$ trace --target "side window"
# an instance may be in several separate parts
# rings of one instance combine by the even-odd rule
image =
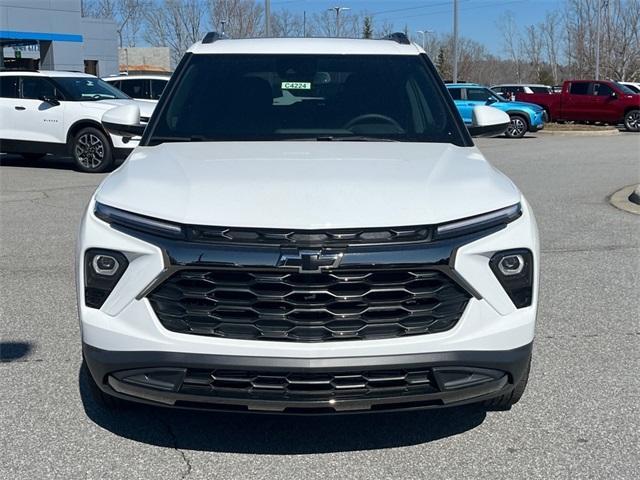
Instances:
[[[155,100],[159,99],[162,93],[168,82],[165,80],[152,79],[151,82],[151,94],[150,98],[154,99]]]
[[[614,91],[609,85],[596,83],[594,86],[593,94],[599,96],[603,96],[607,97],[611,96],[614,92]]]
[[[517,86],[519,87],[515,87],[515,93],[525,93],[525,88],[522,86]]]
[[[115,81],[111,82],[106,82],[118,89],[121,89],[121,81]]]
[[[7,98],[18,98],[18,76],[0,76],[0,97]]]
[[[133,98],[139,98],[146,99],[150,98],[149,91],[149,84],[148,80],[144,79],[133,79],[129,80],[122,80],[120,89],[126,94]]]
[[[462,89],[458,88],[452,88],[448,90],[451,96],[454,100],[461,100],[462,98],[462,94],[461,96]]]
[[[587,95],[588,93],[589,87],[589,83],[587,82],[575,82],[570,85],[569,93],[573,95]]]
[[[57,93],[54,85],[45,78],[32,76],[22,76],[22,97],[26,99],[40,99],[45,96],[48,97],[57,98]]]
[[[480,101],[485,102],[492,97],[491,93],[486,89],[482,88],[467,88],[467,100],[472,101]]]
[[[501,87],[494,87],[493,90],[498,93],[501,94],[506,92],[507,90],[507,88],[503,86],[499,86]]]

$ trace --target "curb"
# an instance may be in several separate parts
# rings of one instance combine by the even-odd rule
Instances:
[[[620,135],[620,130],[616,129],[609,129],[607,130],[596,130],[592,131],[584,130],[542,130],[535,133],[539,133],[547,135],[574,136],[607,136]]]
[[[640,203],[640,199],[637,191],[640,190],[640,185],[631,185],[621,189],[614,193],[609,198],[609,202],[615,207],[621,210],[639,215],[640,215],[640,204],[633,200],[632,197],[637,198]]]

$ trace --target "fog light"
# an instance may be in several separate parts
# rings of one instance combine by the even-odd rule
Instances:
[[[503,257],[499,262],[498,267],[500,271],[503,275],[508,276],[517,275],[521,273],[524,267],[524,258],[520,255],[509,255]]]
[[[122,253],[112,250],[94,249],[90,249],[85,252],[85,304],[89,307],[96,308],[100,308],[104,303],[124,273],[128,266],[128,260]]]
[[[119,266],[119,262],[112,256],[99,254],[95,255],[92,261],[92,265],[95,272],[101,275],[112,276],[116,274]]]
[[[533,256],[531,251],[527,249],[516,249],[497,252],[493,255],[489,262],[489,266],[506,292],[517,308],[523,308],[531,305],[533,296]]]

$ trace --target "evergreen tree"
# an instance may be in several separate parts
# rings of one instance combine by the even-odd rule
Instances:
[[[446,80],[448,76],[449,70],[449,63],[447,59],[446,53],[443,47],[440,47],[437,55],[436,62],[436,67],[441,77]]]
[[[373,34],[373,25],[372,18],[369,16],[365,16],[364,18],[363,29],[363,33],[362,31],[363,38],[368,39],[372,38]]]

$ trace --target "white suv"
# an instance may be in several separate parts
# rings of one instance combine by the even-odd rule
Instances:
[[[104,81],[114,86],[132,98],[145,101],[151,102],[155,104],[159,99],[166,86],[170,79],[170,75],[155,75],[151,74],[139,75],[123,75],[113,76],[103,78]]]
[[[134,153],[96,191],[81,222],[77,247],[77,286],[85,371],[96,401],[109,406],[124,406],[129,401],[185,408],[302,413],[321,413],[426,408],[482,402],[489,408],[508,408],[522,396],[528,377],[537,307],[539,254],[538,233],[530,206],[512,182],[487,162],[474,144],[442,82],[423,50],[398,33],[385,40],[319,39],[217,39],[211,34],[187,52]],[[473,132],[494,135],[508,127],[508,115],[482,105],[474,113]],[[103,121],[114,133],[140,130],[134,107],[120,107],[104,114]]]
[[[142,111],[142,121],[147,122],[155,105],[134,101],[118,90],[94,76],[82,73],[58,71],[2,71],[0,75],[0,152],[5,153],[17,153],[31,159],[39,158],[48,153],[72,155],[79,170],[89,172],[103,172],[111,168],[115,159],[125,157],[137,144],[139,139],[108,135],[100,123],[103,112],[118,106],[138,103]]]

